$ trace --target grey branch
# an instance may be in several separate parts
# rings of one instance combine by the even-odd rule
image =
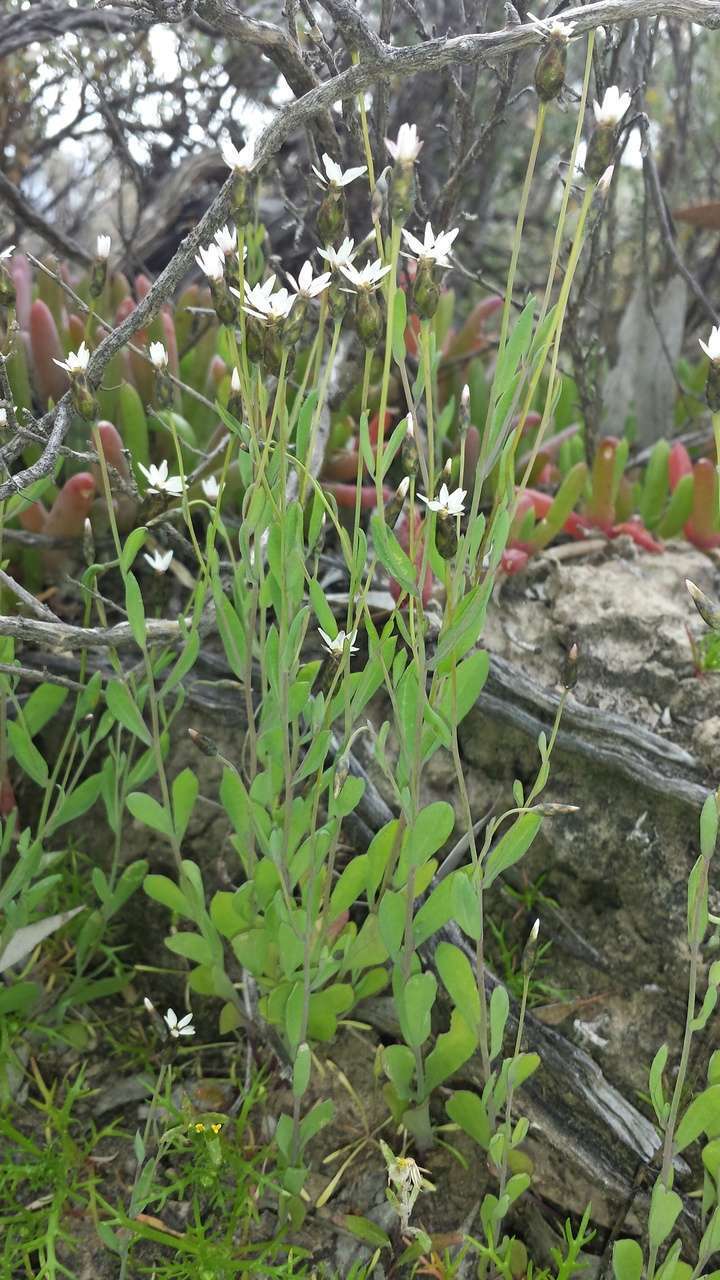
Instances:
[[[87,267],[92,262],[92,258],[81,246],[48,223],[26,200],[14,184],[0,170],[0,200],[8,206],[22,223],[36,233],[57,252]]]

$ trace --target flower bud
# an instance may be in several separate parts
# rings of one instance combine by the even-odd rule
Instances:
[[[415,476],[419,468],[419,459],[416,441],[414,431],[414,422],[412,414],[409,412],[407,430],[402,442],[401,451],[401,460],[403,468],[408,476]]]
[[[561,677],[561,682],[564,689],[569,691],[574,688],[577,681],[577,668],[579,652],[577,643],[573,642],[567,652]]]
[[[394,495],[386,503],[384,509],[384,516],[386,525],[391,529],[395,526],[402,511],[410,483],[410,476],[406,475],[401,481]]]
[[[549,102],[558,97],[565,83],[567,56],[567,35],[557,33],[551,35],[536,64],[534,81],[538,97],[544,102]]]
[[[720,631],[720,610],[717,604],[690,580],[686,579],[685,584],[698,612],[706,624],[714,631]]]
[[[522,968],[523,975],[527,976],[532,972],[537,958],[539,927],[540,927],[540,921],[538,917],[534,923],[523,951],[521,968]]]
[[[93,565],[95,557],[95,547],[92,526],[89,518],[87,516],[84,521],[83,532],[83,557],[87,566]]]
[[[466,383],[463,387],[460,398],[459,421],[459,431],[462,437],[466,434],[471,424],[471,398],[469,385]]]
[[[234,368],[231,377],[231,387],[230,394],[227,405],[227,412],[240,421],[241,421],[243,416],[243,405],[241,393],[241,389],[240,376],[237,368]]]
[[[356,299],[356,329],[361,342],[366,349],[373,350],[377,345],[382,333],[382,314],[379,303],[374,295],[364,288],[358,292]]]
[[[212,739],[192,728],[187,729],[188,735],[195,746],[205,755],[209,757],[216,757],[218,754],[218,749],[216,744]]]

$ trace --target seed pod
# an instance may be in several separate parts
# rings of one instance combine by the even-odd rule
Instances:
[[[567,56],[567,36],[553,33],[538,59],[535,70],[535,87],[538,95],[542,101],[548,102],[558,97],[565,83]]]
[[[327,189],[318,211],[317,220],[318,233],[323,244],[327,245],[333,244],[344,235],[346,223],[346,203],[343,191],[339,188],[331,186]]]
[[[205,755],[209,757],[214,757],[218,755],[218,749],[216,744],[212,739],[193,728],[187,729],[188,735],[195,746]]]
[[[245,328],[245,342],[248,359],[254,364],[259,364],[263,356],[265,334],[262,322],[251,316],[247,316]]]
[[[540,921],[537,917],[531,930],[522,955],[522,969],[523,975],[527,976],[532,972],[537,958],[538,940]]]
[[[449,560],[454,556],[458,547],[457,529],[456,518],[441,511],[437,517],[435,538],[437,550],[444,560]]]
[[[439,286],[435,280],[432,263],[427,259],[420,259],[412,290],[412,303],[418,315],[423,319],[432,319],[436,313],[440,298]]]
[[[597,125],[592,134],[589,141],[584,166],[584,170],[588,177],[597,182],[613,164],[616,141],[616,125]]]
[[[384,509],[385,523],[391,530],[396,524],[402,511],[410,483],[410,476],[406,475],[400,483],[395,493],[386,503]]]
[[[579,652],[577,643],[573,641],[566,655],[561,678],[561,682],[564,688],[568,691],[572,690],[576,685],[578,672],[577,668]]]
[[[356,306],[356,329],[361,342],[366,349],[373,350],[377,345],[382,333],[382,315],[379,303],[372,293],[367,290],[362,290],[357,293]]]

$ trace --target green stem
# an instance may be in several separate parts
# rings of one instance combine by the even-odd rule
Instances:
[[[383,510],[383,470],[382,465],[384,445],[384,434],[385,416],[387,408],[392,357],[392,344],[394,301],[397,288],[397,264],[399,256],[401,226],[393,221],[391,234],[390,257],[391,270],[388,276],[386,303],[387,309],[384,357],[378,423],[378,443],[375,478],[376,486],[376,498],[380,514]]]

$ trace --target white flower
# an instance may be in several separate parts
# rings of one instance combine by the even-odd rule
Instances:
[[[401,1193],[411,1189],[418,1191],[426,1187],[432,1187],[423,1176],[428,1170],[420,1167],[412,1157],[404,1157],[396,1156],[388,1166],[387,1170],[388,1182],[396,1186]]]
[[[370,291],[376,289],[386,274],[391,270],[390,266],[383,266],[382,261],[378,259],[366,264],[360,271],[351,263],[339,264],[344,275],[356,289]]]
[[[155,1013],[155,1007],[151,1001],[148,997],[144,997],[143,1001],[145,1009],[149,1014],[154,1015]]]
[[[319,254],[327,263],[331,268],[336,269],[341,268],[343,264],[348,265],[352,262],[358,250],[354,248],[354,240],[346,237],[337,249],[332,246],[318,250]]]
[[[232,231],[227,224],[215,232],[214,239],[216,245],[220,250],[226,256],[235,252],[237,247],[237,229],[233,226]]]
[[[714,326],[711,332],[707,343],[700,339],[700,346],[711,361],[720,363],[720,326]]]
[[[283,287],[273,293],[276,277],[273,273],[264,283],[252,287],[245,280],[245,302],[242,307],[247,313],[264,322],[272,322],[287,318],[294,303],[296,295],[291,295],[288,290]],[[232,287],[230,291],[239,297],[239,292]]]
[[[168,353],[162,342],[156,341],[150,343],[149,350],[149,357],[152,364],[156,370],[161,371],[167,367],[168,363]]]
[[[0,252],[0,261],[7,259],[11,256],[14,251],[16,247],[14,244],[9,246],[4,250]]]
[[[237,367],[234,367],[232,371],[231,380],[231,391],[236,394],[240,392],[241,388],[240,376]]]
[[[90,358],[90,352],[83,340],[78,351],[69,353],[66,361],[61,361],[55,358],[53,362],[65,370],[71,376],[84,373],[87,369]]]
[[[401,125],[395,142],[388,138],[385,139],[387,148],[393,159],[400,164],[414,163],[418,156],[424,143],[418,139],[416,125],[405,122]]]
[[[605,170],[599,179],[596,185],[596,191],[600,196],[604,197],[609,189],[614,173],[615,165],[610,165]]]
[[[551,37],[554,37],[566,42],[573,33],[576,25],[575,23],[566,23],[557,18],[549,19],[540,19],[528,12],[527,17],[532,21],[543,27],[544,33]]]
[[[221,154],[226,165],[236,173],[247,173],[252,169],[254,161],[254,144],[251,140],[239,152],[230,139],[224,139],[221,144]]]
[[[168,1008],[164,1018],[172,1037],[177,1039],[181,1036],[192,1036],[196,1034],[196,1030],[192,1025],[192,1013],[187,1014],[182,1019],[178,1020],[177,1016],[172,1008]]]
[[[455,228],[449,231],[434,234],[429,220],[425,226],[424,241],[420,240],[404,228],[402,230],[403,237],[413,254],[405,254],[406,257],[416,256],[419,261],[429,261],[440,267],[447,267],[451,265],[449,255],[451,247],[459,232],[459,228]]]
[[[593,105],[596,122],[601,126],[616,126],[627,110],[631,101],[631,95],[627,91],[621,95],[617,86],[609,86],[605,92],[602,104],[595,101]]]
[[[201,482],[202,491],[204,495],[209,502],[216,502],[220,493],[220,484],[216,477],[211,475],[205,478]]]
[[[147,493],[166,493],[172,496],[181,496],[183,489],[183,482],[180,476],[168,477],[168,461],[164,458],[159,466],[152,464],[147,468],[139,462],[138,466],[148,482]]]
[[[418,494],[419,499],[424,502],[429,510],[442,513],[448,516],[458,516],[464,512],[464,500],[467,491],[460,488],[450,493],[446,484],[442,483],[437,499],[430,499],[423,495]]]
[[[314,278],[312,264],[307,259],[300,270],[297,280],[289,273],[287,273],[290,283],[298,296],[308,300],[315,298],[327,288],[331,278],[330,273],[323,273]]]
[[[0,428],[4,428],[7,426],[8,418],[8,408],[4,405],[0,405]],[[10,408],[13,414],[17,414],[17,405],[10,404]]]
[[[355,644],[357,633],[356,629],[346,635],[344,630],[339,631],[336,637],[333,640],[322,628],[318,628],[318,632],[328,652],[334,657],[340,657],[344,654],[346,641],[349,643],[349,654],[357,652],[358,648]]]
[[[172,549],[161,553],[160,549],[155,549],[152,554],[144,553],[144,559],[157,574],[164,574],[167,570],[173,558],[174,553]]]
[[[340,165],[331,158],[328,154],[324,153],[321,159],[325,169],[325,175],[313,164],[312,168],[321,184],[337,188],[343,188],[356,179],[366,173],[366,166],[353,167],[343,171]]]
[[[98,235],[96,243],[96,255],[98,259],[106,261],[109,257],[111,246],[111,237],[108,235]]]
[[[224,253],[216,243],[211,243],[205,248],[201,247],[195,256],[195,260],[209,280],[218,282],[224,278]]]

